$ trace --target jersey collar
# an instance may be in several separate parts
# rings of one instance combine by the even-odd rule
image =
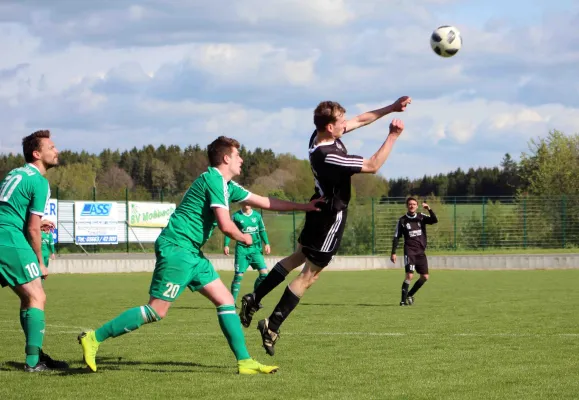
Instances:
[[[247,217],[250,217],[253,213],[254,211],[253,208],[249,214],[245,214],[244,212],[240,210],[243,215]]]
[[[418,213],[415,213],[413,216],[411,215],[407,212],[406,215],[407,217],[413,219],[417,217]]]
[[[36,169],[40,174],[39,168],[34,165],[30,163],[27,163],[26,165],[34,169]]]

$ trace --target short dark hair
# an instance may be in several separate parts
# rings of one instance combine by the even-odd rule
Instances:
[[[406,204],[407,206],[410,201],[416,201],[414,202],[418,203],[417,199],[413,197],[408,197],[406,200]]]
[[[223,136],[220,136],[212,142],[208,147],[207,150],[210,166],[215,167],[220,166],[223,162],[223,157],[226,155],[231,155],[233,147],[240,149],[240,144],[237,140]]]
[[[39,130],[27,136],[22,139],[23,154],[26,162],[31,163],[35,161],[33,154],[34,151],[39,151],[41,147],[41,140],[46,138],[50,138],[50,130]]]
[[[323,101],[318,105],[314,111],[314,125],[316,126],[316,130],[320,131],[324,130],[327,125],[337,122],[337,115],[346,112],[345,108],[336,102],[330,101]]]

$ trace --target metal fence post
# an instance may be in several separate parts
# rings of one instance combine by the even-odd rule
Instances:
[[[125,195],[126,215],[126,252],[130,254],[130,250],[129,229],[129,194],[128,187],[126,187],[125,190]]]
[[[567,222],[566,203],[566,197],[564,194],[562,197],[562,244],[562,248],[566,248],[566,226]]]
[[[454,225],[454,236],[453,241],[454,249],[457,250],[457,200],[455,196],[454,199],[453,215]]]
[[[296,247],[296,215],[295,211],[296,210],[292,211],[293,229],[292,235],[293,239],[293,250],[295,253]]]
[[[376,254],[375,243],[376,243],[375,236],[375,212],[374,203],[374,199],[372,196],[371,200],[372,220],[372,255],[374,255]]]
[[[523,246],[526,250],[527,246],[527,200],[526,195],[523,199]]]
[[[486,245],[486,241],[485,222],[485,209],[486,201],[485,197],[483,197],[482,202],[482,238],[481,236],[482,242],[482,246],[483,250],[485,249]]]

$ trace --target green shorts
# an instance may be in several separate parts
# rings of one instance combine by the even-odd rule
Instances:
[[[39,278],[41,275],[37,257],[32,248],[27,249],[4,246],[0,245],[0,285],[3,287],[7,286],[12,287],[25,284]]]
[[[202,253],[197,254],[193,252],[162,239],[155,243],[156,263],[151,282],[149,293],[152,297],[171,302],[175,301],[187,286],[192,291],[198,291],[208,284],[220,278],[210,261],[204,257]]]
[[[267,268],[264,258],[261,252],[255,250],[251,251],[236,249],[235,256],[235,273],[240,274],[245,273],[250,266],[256,270],[263,270]]]

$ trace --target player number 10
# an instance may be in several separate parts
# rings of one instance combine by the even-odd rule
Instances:
[[[174,299],[179,291],[180,287],[180,285],[175,285],[172,283],[167,283],[166,287],[168,288],[163,294],[163,296],[167,297],[172,298]]]
[[[39,276],[40,274],[40,272],[38,267],[35,263],[31,263],[25,266],[26,270],[27,268],[28,273],[31,278],[35,278]]]

